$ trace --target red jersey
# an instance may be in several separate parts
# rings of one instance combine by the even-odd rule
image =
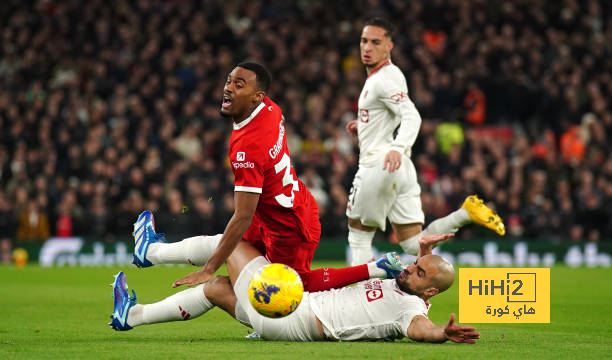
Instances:
[[[310,234],[312,218],[306,207],[311,205],[311,196],[307,188],[297,177],[291,161],[286,139],[282,113],[280,107],[266,96],[263,101],[252,113],[249,117],[238,124],[234,123],[229,148],[229,156],[235,179],[235,191],[259,193],[260,197],[256,210],[254,226],[258,221],[265,236],[270,238],[268,244],[274,244],[278,240],[283,243],[287,237],[300,238],[304,241],[318,243],[319,234]]]

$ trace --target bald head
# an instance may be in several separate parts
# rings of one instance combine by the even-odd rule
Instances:
[[[455,278],[455,274],[453,265],[449,262],[441,257],[437,255],[427,255],[432,258],[430,260],[432,265],[439,271],[431,277],[431,285],[439,290],[439,292],[443,292],[447,290],[453,283]]]
[[[446,290],[452,285],[455,276],[452,264],[437,255],[426,255],[417,259],[414,264],[408,265],[405,269],[396,279],[398,286],[404,291],[409,294],[418,296],[426,300],[435,295]]]

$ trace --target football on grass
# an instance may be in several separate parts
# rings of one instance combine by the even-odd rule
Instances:
[[[267,317],[278,318],[286,316],[293,312],[297,308],[301,301],[303,294],[303,285],[299,274],[293,269],[286,265],[278,263],[273,263],[261,267],[258,271],[251,279],[249,287],[249,299],[253,307],[261,314]]]

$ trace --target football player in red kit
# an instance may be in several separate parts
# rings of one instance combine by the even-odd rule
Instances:
[[[301,275],[306,291],[318,291],[340,287],[377,276],[394,276],[388,271],[394,271],[391,256],[378,262],[346,268],[310,270],[310,265],[321,234],[318,207],[313,197],[306,187],[297,177],[291,161],[286,139],[281,108],[265,95],[271,82],[269,72],[262,65],[252,62],[242,62],[230,73],[224,86],[221,113],[233,119],[233,128],[228,156],[235,176],[235,210],[222,236],[199,237],[198,243],[207,242],[210,254],[194,245],[190,249],[191,257],[196,253],[203,254],[200,261],[205,263],[202,269],[177,280],[172,286],[201,284],[209,280],[216,271],[224,262],[243,238],[252,244],[264,254],[269,261],[286,264],[295,269]],[[154,225],[151,213],[145,212],[135,225],[136,249],[154,248],[156,253],[163,251],[147,234],[154,235]],[[152,230],[139,232],[137,226],[145,228],[149,214],[151,219],[148,223]],[[157,259],[158,253],[152,263],[167,263],[162,256]],[[189,263],[198,264],[188,258]]]

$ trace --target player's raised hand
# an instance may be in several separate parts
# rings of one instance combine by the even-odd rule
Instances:
[[[211,278],[213,274],[208,273],[203,269],[191,273],[177,280],[173,283],[172,287],[175,288],[182,285],[192,286],[200,284],[206,282]]]
[[[455,314],[451,313],[449,321],[444,328],[444,332],[447,338],[452,341],[458,343],[469,343],[474,344],[479,337],[480,333],[475,331],[475,328],[466,326],[459,325],[454,323],[455,318]]]
[[[432,246],[442,241],[446,240],[455,236],[452,232],[447,234],[435,234],[423,236],[423,237],[419,239],[419,242],[420,246]]]
[[[358,131],[357,124],[358,126],[357,120],[352,120],[347,123],[345,128],[348,133],[353,136],[357,136],[358,135]]]
[[[399,152],[395,150],[391,150],[385,155],[383,170],[387,170],[387,167],[389,172],[389,173],[393,173],[395,170],[399,169],[402,163],[402,154]]]
[[[447,234],[438,234],[426,235],[419,239],[419,250],[418,257],[420,257],[431,254],[434,245],[449,238],[454,237],[454,234],[451,233]]]

